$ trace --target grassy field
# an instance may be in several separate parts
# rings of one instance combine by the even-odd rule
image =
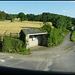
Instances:
[[[0,21],[0,34],[4,34],[6,31],[6,35],[9,35],[11,33],[19,33],[21,30],[22,29],[30,28],[35,27],[39,27],[43,26],[43,23],[42,22],[30,21],[24,21],[22,22],[18,21],[12,22],[8,20],[4,21]],[[53,25],[51,24],[53,23],[49,22],[50,25]]]

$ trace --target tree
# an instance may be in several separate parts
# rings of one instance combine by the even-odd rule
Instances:
[[[35,19],[33,18],[35,18],[34,14],[27,14],[28,21],[34,21]]]
[[[65,18],[65,17],[60,16],[58,20],[57,21],[56,26],[58,29],[60,33],[61,35],[61,33],[66,31],[67,27],[67,22]]]
[[[10,14],[6,14],[6,20],[12,20],[12,16]]]
[[[42,14],[42,19],[44,25],[46,22],[46,17],[45,13]]]
[[[0,20],[5,20],[6,18],[6,13],[4,11],[0,11]]]
[[[25,14],[22,12],[21,11],[18,15],[19,19],[20,17],[21,22],[24,21],[25,21]]]

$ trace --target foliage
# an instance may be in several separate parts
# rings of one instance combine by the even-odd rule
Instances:
[[[34,21],[34,16],[35,18],[34,14],[27,14],[28,21]]]
[[[47,39],[48,43],[48,47],[51,47],[59,45],[61,42],[60,37],[59,30],[55,28],[54,27],[51,31],[49,36],[48,37],[48,41]]]
[[[72,18],[72,23],[74,27],[75,25],[75,18]]]
[[[45,24],[44,26],[39,29],[48,33],[47,36],[47,46],[50,47],[56,46],[60,44],[61,44],[62,41],[65,36],[68,32],[66,29],[66,32],[62,32],[61,34],[63,35],[60,35],[60,31],[56,28],[50,28],[52,27],[48,24]]]
[[[6,20],[13,20],[19,16],[16,14],[6,14]]]
[[[75,29],[72,33],[71,37],[71,41],[75,41]]]
[[[22,12],[21,11],[18,15],[18,17],[19,17],[21,21],[23,21],[27,20],[27,19],[26,15]]]
[[[1,35],[0,38],[0,51],[2,51],[2,46]]]
[[[6,14],[6,20],[12,20],[12,18],[10,14]]]
[[[74,30],[75,27],[73,26],[72,25],[71,30]]]
[[[26,49],[25,46],[25,45],[21,40],[8,37],[5,37],[3,43],[2,51],[5,52],[16,53],[25,54],[29,54],[30,53],[30,49]]]
[[[26,35],[23,30],[21,30],[20,35],[20,40],[22,40],[24,42],[25,46],[26,49]]]
[[[37,15],[31,14],[27,14],[28,21],[41,21],[45,24],[47,22],[52,22],[52,25],[57,28],[60,27],[61,27],[60,30],[63,31],[61,30],[65,31],[66,29],[71,30],[72,23],[74,26],[75,24],[75,19],[70,17],[56,14],[50,13],[45,13],[44,11],[44,13]]]
[[[47,23],[45,24],[39,29],[46,32],[48,32],[48,35],[50,33],[51,29],[52,29],[50,24]]]
[[[45,13],[42,13],[42,21],[44,25],[46,22],[46,17]]]
[[[42,21],[42,15],[37,15],[31,14],[27,14],[27,17],[28,21]]]
[[[0,20],[2,20],[2,21],[6,19],[6,13],[4,11],[0,11]]]
[[[61,17],[57,20],[56,27],[59,31],[60,34],[60,36],[62,32],[66,31],[66,25],[65,18],[63,17]]]
[[[75,26],[75,18],[72,18],[67,16],[59,15],[58,14],[53,14],[53,13],[46,13],[46,12],[43,12],[42,14],[34,15],[34,14],[28,14],[26,15],[23,12],[20,12],[19,14],[7,14],[4,11],[0,11],[0,20],[5,20],[6,19],[6,20],[14,20],[15,18],[20,18],[21,21],[29,20],[28,21],[42,21],[45,24],[46,22],[52,22],[52,25],[57,28],[57,27],[61,27],[62,28],[62,30],[65,30],[68,29],[68,30],[71,30],[72,25]],[[62,25],[59,25],[62,24]],[[62,26],[62,27],[61,26]],[[64,27],[63,26],[64,26]],[[62,27],[63,27],[63,28]]]

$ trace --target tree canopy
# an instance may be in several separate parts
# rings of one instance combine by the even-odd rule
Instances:
[[[5,20],[6,18],[6,13],[4,11],[0,11],[0,20]]]
[[[27,19],[26,15],[22,12],[21,11],[18,15],[18,17],[19,17],[21,21],[25,21]]]
[[[3,11],[0,11],[0,20],[14,20],[16,18],[20,18],[21,21],[26,21],[24,20],[33,21],[40,21],[44,23],[45,24],[47,22],[52,22],[52,25],[56,28],[60,29],[64,31],[67,29],[70,30],[72,26],[75,26],[75,18],[74,18],[67,16],[61,15],[50,13],[42,12],[44,13],[36,15],[32,14],[28,14],[26,15],[22,12],[21,12],[18,14],[8,14]]]

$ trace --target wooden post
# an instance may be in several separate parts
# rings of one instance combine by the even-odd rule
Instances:
[[[18,37],[18,32],[17,34],[17,39]]]
[[[11,38],[11,34],[10,32],[10,36]]]
[[[1,35],[1,41],[3,41],[3,35]]]
[[[15,34],[17,39],[18,37],[18,33],[10,33],[10,37],[14,37],[13,34]]]

